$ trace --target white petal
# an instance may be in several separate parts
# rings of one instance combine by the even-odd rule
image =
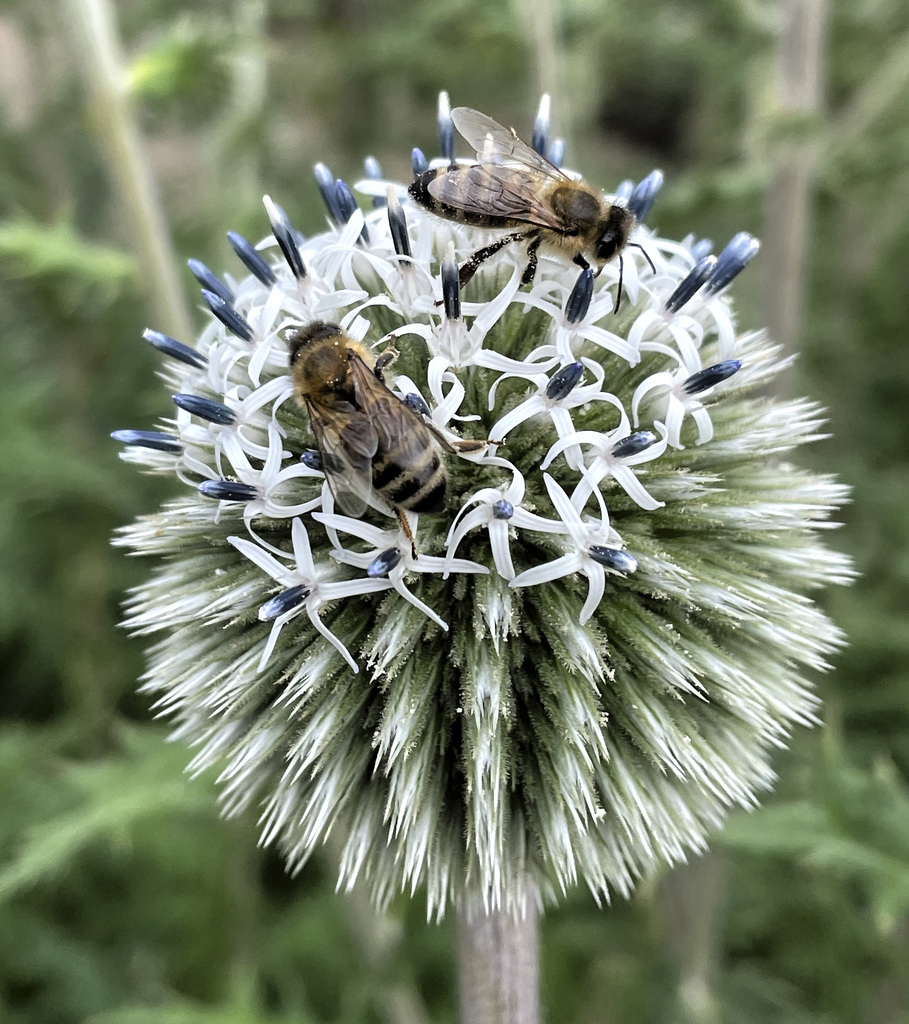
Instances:
[[[669,399],[669,403],[665,423],[665,427],[668,444],[676,448],[682,448],[680,441],[680,437],[681,429],[685,413],[685,405],[676,397],[672,394]]]
[[[595,563],[587,565],[586,572],[589,582],[589,588],[588,595],[580,614],[579,622],[582,626],[588,621],[602,600],[605,589],[605,573],[604,568]]]
[[[511,525],[520,528],[538,532],[566,534],[570,532],[561,520],[549,520],[534,514],[524,509],[516,507],[514,516],[510,521]]]
[[[288,587],[293,585],[294,573],[289,567],[283,564],[257,544],[245,538],[234,536],[229,536],[227,541],[272,578]]]
[[[359,668],[356,662],[342,642],[324,625],[318,613],[318,602],[306,602],[306,608],[310,619],[315,627],[338,651],[344,658],[355,673],[359,673]]]
[[[503,520],[494,520],[489,523],[488,531],[494,562],[498,573],[507,580],[511,580],[516,576],[510,552],[508,522]]]
[[[588,531],[566,493],[550,475],[544,473],[544,482],[550,497],[557,512],[572,538],[579,548],[586,545]]]
[[[365,577],[346,581],[322,583],[319,587],[319,594],[322,601],[329,601],[389,589],[393,586],[387,578],[376,578]]]
[[[698,428],[698,438],[696,444],[701,445],[713,439],[714,431],[709,413],[701,404],[697,407],[689,410]]]
[[[359,537],[378,550],[384,550],[393,545],[389,542],[392,535],[390,531],[384,531],[372,525],[353,518],[333,513],[322,512],[313,514],[312,518],[328,528]]]
[[[632,417],[636,428],[639,422],[638,411],[641,401],[646,393],[659,387],[672,387],[674,381],[671,374],[665,371],[651,375],[639,384],[635,390],[632,401]]]
[[[257,672],[261,673],[264,669],[272,654],[282,628],[292,616],[300,611],[302,607],[297,607],[277,618],[274,622],[257,666]]]
[[[302,519],[296,517],[292,523],[292,543],[298,570],[303,577],[312,578],[316,577],[316,572],[312,557],[311,548],[307,531]]]
[[[494,424],[489,433],[491,437],[497,440],[505,440],[509,432],[529,418],[546,411],[546,402],[539,395],[535,395],[522,402]]]
[[[446,547],[449,555],[452,559],[456,550],[461,541],[471,529],[484,524],[491,518],[491,509],[487,506],[472,509],[458,524],[457,518],[446,539]],[[446,570],[445,574],[446,578],[450,574]],[[472,501],[477,500],[473,497]]]
[[[519,574],[510,581],[509,585],[514,588],[545,583],[581,570],[582,566],[581,556],[576,553],[570,553],[536,567],[526,570]]]
[[[612,476],[632,499],[642,508],[652,510],[663,506],[665,502],[654,499],[644,487],[630,467],[621,465],[617,465],[612,468]]]
[[[448,631],[448,624],[443,620],[427,605],[415,596],[412,592],[408,590],[399,576],[393,581],[394,589],[404,598],[420,610],[428,617],[437,623],[443,630]]]

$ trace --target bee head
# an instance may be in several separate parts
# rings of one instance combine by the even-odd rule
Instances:
[[[595,253],[597,261],[603,265],[623,250],[626,245],[635,220],[633,214],[624,207],[614,204],[610,208],[604,223],[604,230],[596,245]]]
[[[314,321],[309,324],[291,328],[283,335],[289,347],[290,356],[289,361],[291,366],[294,364],[303,348],[315,341],[334,336],[340,336],[343,332],[338,325],[320,321]]]

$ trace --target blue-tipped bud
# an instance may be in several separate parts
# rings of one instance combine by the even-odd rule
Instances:
[[[401,555],[398,548],[392,548],[383,552],[373,560],[367,568],[366,573],[369,578],[376,578],[385,576],[400,563]]]
[[[546,397],[552,400],[560,400],[566,398],[579,383],[583,374],[584,368],[582,362],[572,362],[561,368],[550,378],[546,390]]]
[[[441,155],[450,163],[454,163],[454,155],[455,133],[454,125],[451,115],[451,111],[448,94],[444,91],[439,94],[438,113],[438,130]]]
[[[423,152],[418,148],[413,148],[412,153],[412,167],[414,178],[418,177],[425,173],[429,168],[428,161]]]
[[[202,419],[221,425],[234,425],[237,421],[236,415],[230,408],[223,404],[197,395],[180,393],[172,396],[174,403],[180,408]]]
[[[611,455],[615,458],[626,458],[641,453],[657,442],[658,438],[653,432],[644,430],[635,432],[616,442],[611,449]]]
[[[711,253],[713,248],[712,240],[704,238],[695,243],[691,249],[691,254],[692,258],[696,263]]]
[[[195,259],[188,259],[187,264],[191,272],[201,286],[216,294],[229,304],[233,303],[235,298],[234,294],[228,286],[203,263]]]
[[[627,202],[630,198],[634,189],[634,183],[631,179],[626,179],[621,182],[616,190],[615,197],[618,202]]]
[[[198,368],[204,368],[207,363],[205,356],[188,346],[170,337],[152,329],[146,329],[143,333],[143,338],[159,351],[168,356],[186,364]]]
[[[353,215],[359,208],[355,198],[349,187],[343,179],[337,179],[335,184],[336,188],[336,198],[343,218],[343,222],[347,223]],[[358,238],[366,244],[369,244],[370,238],[365,222]]]
[[[372,156],[367,156],[364,161],[365,178],[372,180],[381,180],[382,176],[381,166],[376,158]],[[379,208],[386,204],[385,198],[380,196],[372,196],[372,207]]]
[[[643,222],[651,208],[656,197],[662,186],[664,178],[662,171],[654,170],[634,187],[628,200],[628,209],[634,215],[638,222]]]
[[[326,205],[330,216],[334,223],[340,225],[344,223],[345,219],[342,214],[337,200],[335,180],[327,166],[320,162],[314,165],[314,173],[320,193]]]
[[[564,159],[565,149],[565,141],[561,138],[555,138],[550,146],[547,157],[552,164],[560,168]]]
[[[234,481],[221,479],[217,480],[207,480],[200,484],[198,488],[199,493],[208,498],[233,502],[248,502],[258,497],[258,489],[253,486]]]
[[[217,295],[203,288],[201,292],[202,296],[212,313],[235,335],[248,342],[253,342],[254,334],[250,324],[236,310]]]
[[[501,520],[510,520],[514,515],[514,508],[512,504],[505,499],[501,499],[492,504],[492,514],[494,519]]]
[[[701,393],[726,380],[736,373],[742,366],[741,360],[733,359],[713,365],[691,375],[682,383],[682,390],[687,394],[693,396]]]
[[[592,545],[586,550],[592,559],[609,570],[623,574],[629,574],[635,572],[638,566],[636,559],[628,553],[618,549],[599,545]]]
[[[760,248],[760,242],[747,232],[740,232],[730,241],[720,254],[712,276],[707,284],[706,289],[707,294],[714,294],[733,280],[755,256]]]
[[[298,280],[302,280],[308,275],[297,242],[297,235],[289,218],[285,211],[267,195],[262,198],[267,212],[274,236],[291,271]]]
[[[594,275],[592,269],[588,267],[581,272],[568,298],[565,309],[565,317],[568,323],[574,324],[580,322],[586,317],[592,298],[594,286]]]
[[[546,156],[550,127],[550,97],[547,93],[542,95],[533,128],[531,144],[533,149],[542,156]]]
[[[411,257],[412,255],[407,228],[406,217],[403,209],[395,197],[393,192],[390,192],[390,197],[387,208],[387,213],[390,233],[396,253],[400,256]]]
[[[323,457],[321,452],[316,450],[307,450],[301,455],[300,460],[303,464],[314,471],[323,472],[324,470]]]
[[[297,585],[280,593],[261,606],[258,613],[259,621],[270,621],[297,607],[303,603],[309,595],[310,591],[302,585]]]
[[[235,253],[247,269],[264,285],[271,286],[276,282],[276,277],[269,266],[248,240],[236,232],[228,231],[227,237]]]
[[[458,265],[451,250],[442,261],[441,276],[443,303],[446,317],[450,320],[458,320],[461,316],[459,270]]]
[[[163,432],[123,429],[112,432],[110,436],[119,442],[129,446],[142,447],[154,450],[171,453],[179,453],[183,448],[177,437]]]
[[[416,393],[408,393],[404,398],[404,403],[417,414],[427,418],[431,415],[429,407],[421,396]]]
[[[712,255],[707,255],[700,260],[680,283],[666,301],[663,308],[665,312],[673,314],[678,312],[695,294],[714,273],[718,258]]]

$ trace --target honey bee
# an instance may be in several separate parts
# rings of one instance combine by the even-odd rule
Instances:
[[[631,233],[637,220],[626,207],[610,201],[600,190],[581,180],[574,180],[492,118],[468,107],[455,107],[450,114],[459,132],[477,151],[478,163],[430,169],[417,176],[408,189],[411,198],[431,212],[442,217],[481,228],[519,228],[475,252],[459,269],[460,286],[466,286],[483,262],[512,243],[527,242],[527,262],[520,283],[531,284],[536,273],[539,250],[570,261],[585,270],[594,264],[597,276],[607,262],[622,254]],[[618,293],[621,297],[621,261]]]
[[[306,411],[322,457],[322,467],[335,501],[345,514],[359,518],[370,504],[389,509],[397,516],[416,558],[415,543],[406,513],[438,513],[444,510],[449,479],[439,445],[450,451],[475,452],[484,449],[486,441],[449,440],[432,427],[421,415],[393,393],[384,382],[383,371],[396,354],[388,350],[376,359],[367,347],[351,338],[336,324],[316,321],[289,331],[285,337],[289,345],[291,373],[297,400]]]

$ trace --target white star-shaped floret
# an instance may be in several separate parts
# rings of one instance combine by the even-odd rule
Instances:
[[[384,579],[360,578],[346,581],[337,579],[337,568],[334,564],[314,565],[307,531],[301,519],[295,518],[292,524],[292,546],[296,567],[292,569],[259,544],[242,537],[232,536],[227,540],[246,557],[285,588],[284,592],[261,607],[260,618],[267,619],[272,617],[271,612],[281,607],[282,600],[290,606],[275,617],[272,629],[259,662],[257,671],[262,671],[269,660],[282,628],[296,615],[305,610],[314,627],[334,646],[355,672],[359,672],[359,667],[343,643],[322,622],[318,613],[321,606],[327,602],[357,595],[390,589],[391,583]]]
[[[613,449],[617,443],[630,438],[631,430],[630,421],[621,403],[615,398],[613,402],[619,410],[621,415],[619,426],[605,433],[589,430],[576,432],[559,439],[550,449],[541,465],[541,470],[546,470],[559,453],[572,446],[579,445],[589,445],[586,464],[582,470],[583,476],[572,495],[572,502],[578,510],[582,510],[588,499],[604,479],[612,477],[640,507],[650,510],[662,507],[665,503],[652,497],[630,467],[654,460],[664,453],[667,446],[665,431],[661,430],[663,436],[658,439],[650,434],[651,443],[629,455],[614,454]],[[646,445],[647,432],[642,432],[646,436],[642,439]]]
[[[500,292],[487,303],[466,303],[463,308],[465,313],[474,315],[469,327],[463,318],[451,319],[443,316],[436,322],[428,324],[415,322],[395,330],[395,335],[414,334],[424,339],[430,354],[430,373],[435,366],[436,377],[451,369],[458,370],[476,364],[485,365],[483,343],[485,336],[507,309],[520,285],[518,268]],[[431,314],[435,311],[434,299],[427,297],[424,304],[427,308],[418,311]],[[419,308],[422,304],[418,302],[414,304]]]
[[[269,447],[260,443],[257,438],[267,431],[269,422],[275,422],[275,412],[293,393],[293,386],[288,376],[284,375],[273,379],[255,390],[241,386],[234,386],[225,393],[220,403],[235,416],[234,423],[195,422],[199,417],[179,407],[175,419],[182,442],[204,447],[213,446],[216,464],[221,470],[221,458],[227,437],[233,435],[243,451],[257,459],[264,460],[268,457]],[[272,407],[268,414],[263,410],[270,402]]]
[[[636,560],[621,550],[622,541],[618,533],[610,527],[605,506],[601,505],[602,518],[598,520],[583,519],[565,492],[551,476],[544,474],[546,488],[570,538],[570,551],[558,558],[523,572],[510,581],[510,586],[515,588],[545,583],[578,572],[587,576],[589,583],[588,595],[580,613],[579,622],[582,626],[589,620],[605,593],[605,576],[607,571],[620,575],[626,575],[637,568]]]
[[[549,398],[547,392],[553,379],[540,373],[528,378],[537,388],[537,393],[524,400],[498,420],[489,433],[490,438],[503,439],[520,424],[537,415],[545,414],[550,417],[559,437],[564,437],[575,431],[570,411],[594,401],[608,401],[614,404],[619,400],[602,390],[605,371],[599,363],[589,359],[583,359],[579,362],[595,376],[591,384],[577,384],[566,395]],[[582,465],[580,449],[575,446],[566,450],[565,457],[570,467],[579,471]],[[516,374],[503,374],[492,386],[490,397],[490,410],[494,403],[494,390],[503,379]],[[560,369],[559,375],[572,364]]]
[[[407,589],[403,581],[406,573],[440,572],[447,575],[450,571],[487,574],[490,569],[475,562],[462,559],[448,560],[442,557],[422,555],[413,556],[411,542],[402,529],[385,530],[346,516],[325,512],[313,514],[313,518],[322,523],[335,547],[329,554],[340,562],[386,576],[390,584],[399,594],[447,631],[449,626],[428,606]],[[355,552],[343,547],[337,536],[338,531],[360,538],[372,547],[368,552]],[[410,520],[415,537],[418,516],[411,516]]]
[[[697,445],[703,444],[711,440],[714,434],[712,422],[709,413],[701,401],[701,396],[714,390],[710,388],[695,395],[688,394],[683,387],[692,374],[701,370],[700,359],[694,366],[682,364],[674,371],[664,371],[653,374],[640,383],[635,390],[632,401],[632,415],[636,427],[639,423],[639,412],[643,399],[651,392],[658,392],[658,400],[665,400],[664,422],[653,421],[671,447],[680,449],[684,447],[679,440],[685,415],[691,415],[698,429]]]
[[[542,310],[551,318],[556,327],[554,347],[561,362],[568,362],[577,358],[572,351],[586,340],[627,360],[630,365],[635,365],[639,360],[638,350],[631,341],[598,325],[597,322],[613,312],[616,297],[607,288],[596,290],[584,316],[575,323],[566,317],[566,302],[575,282],[574,276],[563,276],[557,281],[541,277],[534,285],[530,292],[521,294],[515,300]],[[559,293],[556,301],[550,297],[553,292]]]
[[[483,488],[474,493],[465,503],[456,517],[446,539],[448,553],[445,560],[446,566],[455,562],[454,555],[458,546],[469,531],[477,527],[484,527],[488,530],[493,559],[499,575],[509,581],[516,577],[509,545],[509,526],[549,533],[566,533],[567,529],[563,522],[540,517],[520,507],[525,491],[525,480],[516,468],[504,460],[494,460],[511,469],[513,474],[512,482],[507,486],[496,488]],[[473,505],[477,506],[470,511],[466,511]]]
[[[289,505],[276,501],[276,496],[287,482],[299,477],[321,478],[324,474],[296,461],[282,470],[282,462],[285,456],[280,435],[276,425],[272,420],[268,428],[269,446],[267,456],[261,469],[253,468],[236,434],[224,435],[223,451],[239,481],[257,488],[258,495],[245,504],[244,515],[247,523],[255,516],[262,515],[278,518],[287,518],[301,515],[320,507],[323,498],[318,497],[303,503]]]

